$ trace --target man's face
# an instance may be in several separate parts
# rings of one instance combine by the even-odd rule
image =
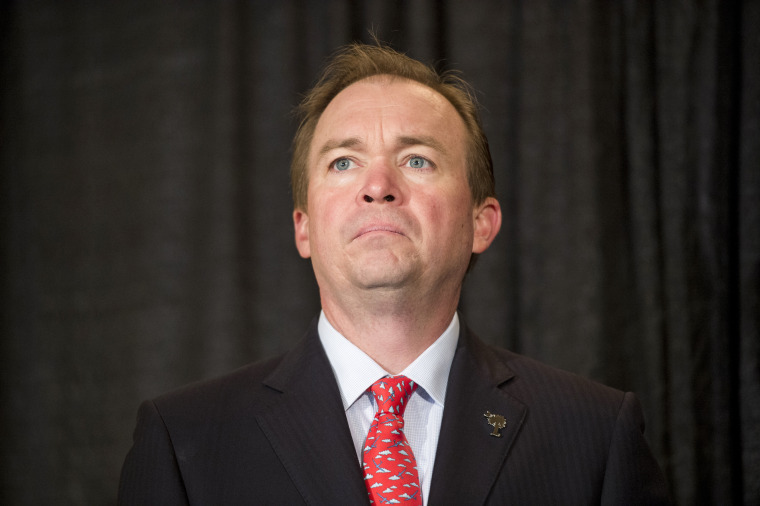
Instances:
[[[367,290],[393,290],[414,287],[425,290],[437,290],[460,285],[472,252],[480,253],[487,248],[496,232],[483,234],[482,207],[499,208],[495,200],[474,208],[467,180],[465,125],[455,109],[442,95],[417,82],[379,76],[354,83],[339,93],[322,113],[315,130],[308,159],[308,209],[294,211],[297,249],[304,258],[311,258],[322,296],[334,297],[356,288]]]

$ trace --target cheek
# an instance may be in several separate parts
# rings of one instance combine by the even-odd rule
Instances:
[[[308,196],[310,214],[312,220],[316,217],[318,221],[324,222],[326,216],[333,212],[337,199],[333,198],[329,189],[324,187],[324,185],[313,185],[310,189]]]
[[[340,199],[334,198],[330,198],[329,194],[320,193],[319,196],[311,195],[309,200],[310,218],[309,224],[312,243],[322,244],[330,241],[331,237],[339,233],[341,218],[345,213],[341,210],[340,203]]]
[[[460,231],[469,226],[472,219],[472,206],[469,198],[462,198],[461,192],[451,192],[444,195],[433,196],[428,198],[426,207],[429,221],[437,224],[442,227]]]

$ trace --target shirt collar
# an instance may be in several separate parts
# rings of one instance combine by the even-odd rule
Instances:
[[[391,375],[365,353],[338,332],[330,323],[322,311],[318,323],[318,333],[337,380],[344,408],[348,409],[374,382],[383,377]],[[457,313],[455,313],[450,324],[443,334],[401,373],[416,383],[437,403],[443,406],[447,387],[449,372],[456,348],[460,325]]]

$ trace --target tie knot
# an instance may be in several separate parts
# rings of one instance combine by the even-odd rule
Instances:
[[[417,387],[417,384],[405,376],[397,376],[383,378],[374,383],[370,388],[376,400],[378,413],[389,413],[399,416],[403,416],[408,399]]]

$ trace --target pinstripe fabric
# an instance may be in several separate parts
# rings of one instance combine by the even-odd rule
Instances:
[[[293,351],[281,357],[249,366],[220,378],[191,385],[142,405],[133,447],[125,461],[119,493],[120,504],[226,504],[367,504],[367,496],[339,390],[314,323],[304,340]],[[453,359],[428,503],[437,505],[561,504],[566,505],[668,504],[667,486],[642,434],[643,418],[637,398],[484,343],[462,327]],[[499,439],[490,435],[492,428],[483,416],[486,411],[504,416],[506,423]]]
[[[451,378],[446,400],[447,407],[456,406],[456,414],[448,410],[441,425],[439,454],[456,455],[457,459],[438,459],[433,477],[430,504],[560,504],[564,506],[596,504],[614,505],[629,504],[661,505],[670,503],[664,478],[643,436],[643,416],[636,397],[546,365],[508,351],[486,345],[469,333],[458,346],[451,370]],[[487,409],[506,418],[507,426],[501,431],[503,438],[493,438],[482,414]]]

